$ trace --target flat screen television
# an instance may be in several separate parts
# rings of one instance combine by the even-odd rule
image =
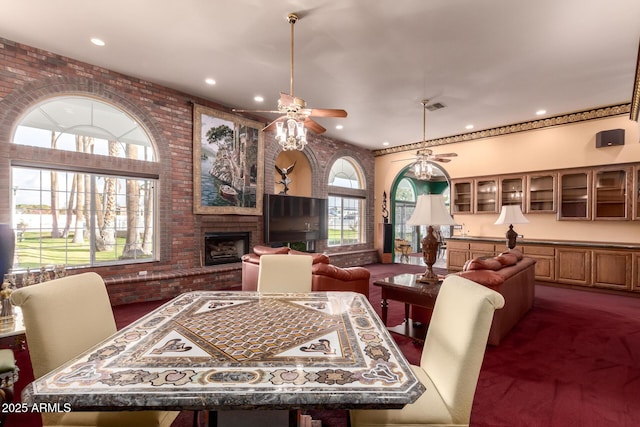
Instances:
[[[326,199],[284,195],[265,194],[264,201],[264,235],[265,243],[304,242],[328,239],[328,203]]]

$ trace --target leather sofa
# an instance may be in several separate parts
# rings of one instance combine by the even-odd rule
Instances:
[[[326,254],[318,253],[308,253],[296,251],[287,247],[275,248],[264,246],[255,246],[252,253],[242,255],[242,291],[256,291],[257,287],[260,256],[266,254],[280,254],[284,256],[289,254],[308,255],[313,256],[312,267],[312,291],[350,291],[357,292],[369,297],[369,289],[370,271],[363,267],[353,267],[343,268],[330,264],[330,258]]]
[[[481,257],[467,261],[461,272],[453,273],[493,289],[501,294],[505,300],[504,308],[495,312],[493,321],[489,335],[488,343],[497,346],[500,342],[533,306],[535,291],[535,259],[524,256],[518,249],[512,249],[490,258]]]

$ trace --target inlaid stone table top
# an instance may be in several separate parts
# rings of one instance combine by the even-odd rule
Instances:
[[[21,395],[25,403],[69,404],[73,410],[142,409],[210,409],[375,408],[398,408],[417,399],[424,389],[364,295],[348,292],[289,294],[214,291],[186,293],[160,307],[75,359],[30,384]]]

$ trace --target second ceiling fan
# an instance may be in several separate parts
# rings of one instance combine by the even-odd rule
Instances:
[[[287,17],[291,30],[290,71],[290,90],[288,94],[283,92],[280,93],[277,110],[246,110],[234,109],[235,112],[277,113],[281,115],[266,126],[263,130],[270,130],[275,128],[277,132],[276,138],[285,150],[295,149],[302,150],[306,144],[306,129],[310,129],[313,133],[320,134],[324,133],[326,129],[310,117],[332,117],[343,118],[347,116],[347,112],[342,109],[327,109],[307,108],[305,100],[294,95],[294,25],[299,18],[296,14],[291,13]]]
[[[394,160],[397,161],[405,161],[410,160],[414,162],[409,167],[413,167],[415,176],[420,180],[430,180],[434,173],[432,162],[438,162],[445,163],[451,161],[450,157],[456,157],[457,153],[448,153],[434,154],[431,149],[427,148],[426,133],[426,111],[429,100],[425,99],[422,101],[423,109],[423,147],[417,150],[415,158],[411,159]]]

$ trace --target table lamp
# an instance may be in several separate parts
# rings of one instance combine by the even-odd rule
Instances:
[[[425,274],[417,280],[424,283],[437,283],[439,280],[437,276],[433,271],[433,265],[436,260],[440,244],[439,240],[434,234],[433,225],[455,225],[454,221],[445,205],[442,195],[438,194],[424,194],[419,196],[413,213],[406,225],[419,226],[423,225],[427,226],[427,232],[421,243],[424,261],[427,267]]]
[[[513,224],[524,224],[529,222],[524,216],[518,203],[513,205],[503,205],[501,211],[500,215],[494,224],[498,225],[505,224],[509,224],[509,228],[506,233],[507,245],[509,249],[515,248],[516,244],[517,232],[513,230]]]

